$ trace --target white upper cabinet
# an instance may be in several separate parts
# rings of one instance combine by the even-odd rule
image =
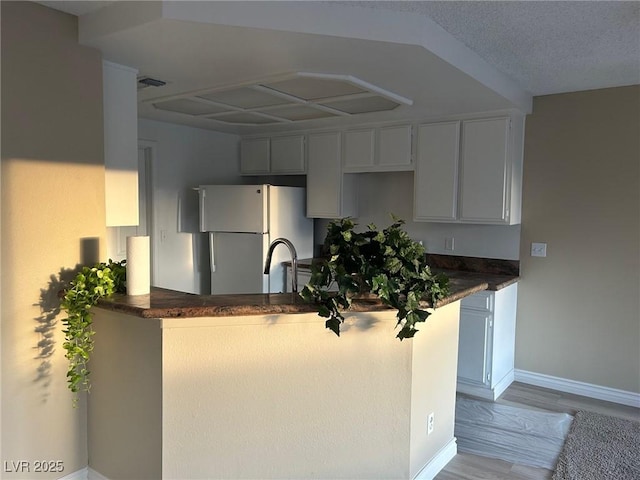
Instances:
[[[280,175],[293,174],[306,174],[305,163],[305,135],[292,135],[267,138],[247,138],[241,140],[240,157],[240,170],[242,175],[255,175],[276,174]]]
[[[508,223],[510,212],[508,201],[510,190],[509,178],[510,174],[509,141],[510,120],[505,118],[463,121],[462,132],[460,186],[460,203],[459,216],[462,221],[497,223]]]
[[[271,138],[270,161],[270,173],[275,174],[305,174],[305,137],[301,135],[277,137]]]
[[[139,224],[138,190],[138,141],[137,118],[137,70],[110,62],[103,61],[103,102],[104,136],[105,187],[106,227],[135,226]]]
[[[343,136],[344,140],[344,171],[369,171],[374,168],[375,140],[375,129],[365,129],[361,130],[346,131]]]
[[[399,126],[384,126],[380,127],[345,131],[343,152],[344,156],[344,171],[353,173],[366,172],[402,171],[413,170],[412,153],[412,125],[401,125]]]
[[[460,128],[460,122],[450,122],[422,125],[418,127],[417,140],[417,155],[416,168],[414,176],[414,220],[441,221],[455,221],[457,216],[458,168]]]
[[[240,149],[240,170],[242,174],[268,174],[270,167],[269,161],[270,147],[270,143],[268,138],[257,138],[253,139],[245,139],[241,140]]]
[[[414,218],[418,221],[475,223],[488,224],[520,224],[524,116],[512,116],[422,125],[418,127],[417,156],[414,195]]]
[[[310,133],[308,139],[307,194],[307,217],[314,218],[340,218],[356,215],[356,191],[350,175],[343,174],[341,161],[342,145],[340,132]]]
[[[402,126],[381,127],[379,131],[378,148],[378,164],[381,170],[387,171],[396,170],[408,170],[412,169],[412,125],[400,125]]]

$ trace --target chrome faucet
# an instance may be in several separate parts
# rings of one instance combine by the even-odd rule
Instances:
[[[273,251],[278,244],[285,244],[288,248],[290,252],[292,265],[292,277],[291,281],[292,287],[292,292],[297,294],[297,254],[294,246],[288,239],[284,238],[277,238],[270,244],[267,255],[264,270],[264,274],[270,274],[270,268]]]

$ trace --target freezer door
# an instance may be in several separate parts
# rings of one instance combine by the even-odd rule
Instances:
[[[206,185],[199,187],[200,205],[200,232],[227,232],[268,233],[268,185]]]
[[[265,293],[268,288],[268,276],[263,274],[264,262],[264,253],[268,247],[268,236],[259,234],[225,233],[210,233],[209,237],[211,261],[211,294]]]

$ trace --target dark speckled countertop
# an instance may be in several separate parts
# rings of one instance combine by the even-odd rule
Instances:
[[[446,274],[452,283],[456,281],[476,281],[489,284],[486,290],[497,291],[515,283],[519,280],[519,261],[443,255],[427,254],[427,263],[434,272],[441,272]],[[323,260],[321,259],[299,259],[298,264],[299,268],[309,269],[313,263]],[[290,266],[290,261],[284,263]]]
[[[152,287],[150,294],[135,296],[117,294],[99,301],[98,306],[105,309],[145,318],[173,318],[218,317],[307,313],[316,311],[315,305],[304,302],[298,295],[289,293],[273,294],[199,295]],[[519,280],[519,261],[427,254],[427,261],[433,271],[445,273],[449,278],[450,295],[439,303],[437,307],[454,302],[480,291],[503,289]],[[388,309],[375,295],[363,295],[353,299],[351,311],[357,312],[378,311]],[[301,259],[298,264],[302,268],[309,268],[315,259]]]
[[[99,301],[98,307],[144,318],[172,318],[217,317],[306,313],[317,311],[314,305],[307,303],[296,294],[287,293],[277,294],[198,295],[153,287],[150,294],[134,296],[115,294]],[[454,302],[472,294],[487,289],[488,284],[481,280],[470,278],[452,278],[450,284],[450,295],[438,303],[438,307]],[[350,311],[357,312],[378,311],[388,309],[377,297],[365,295],[354,299]]]
[[[519,261],[498,259],[431,254],[427,254],[427,263],[433,269],[431,271],[442,272],[451,278],[461,278],[472,280],[481,280],[488,282],[488,290],[497,291],[518,282],[520,278],[519,273],[520,268]]]

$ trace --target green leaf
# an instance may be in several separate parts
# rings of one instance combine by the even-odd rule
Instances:
[[[126,280],[126,261],[114,262],[109,259],[109,263],[98,263],[91,267],[84,266],[71,282],[60,304],[61,309],[67,313],[67,317],[62,319],[62,323],[66,328],[62,330],[65,337],[63,344],[65,355],[69,362],[67,374],[68,386],[73,393],[77,393],[82,390],[89,391],[90,387],[90,371],[86,368],[95,345],[93,338],[95,333],[92,329],[92,316],[90,310],[101,298],[111,294],[115,291],[121,292],[125,290],[124,284]],[[75,406],[77,406],[77,395],[73,400]]]
[[[350,219],[335,220],[328,223],[324,246],[325,250],[331,254],[328,261],[313,266],[311,280],[299,295],[307,300],[316,304],[320,316],[327,319],[326,326],[339,335],[340,324],[344,319],[341,312],[350,308],[353,296],[358,294],[363,287],[377,295],[382,303],[397,310],[398,326],[402,327],[397,337],[401,339],[413,337],[417,331],[414,324],[426,321],[430,313],[420,307],[422,301],[427,301],[434,305],[448,294],[448,279],[442,274],[434,275],[426,264],[424,247],[413,241],[403,229],[404,221],[392,215],[393,224],[381,231],[373,224],[369,224],[364,234],[354,231],[356,224]],[[332,284],[337,286],[338,292],[328,290]]]
[[[400,330],[396,337],[402,340],[406,338],[410,338],[414,337],[417,332],[417,330],[408,328],[405,327]]]
[[[339,337],[340,335],[340,326],[341,322],[339,319],[335,318],[330,318],[325,322],[326,328],[330,329],[332,331]]]

